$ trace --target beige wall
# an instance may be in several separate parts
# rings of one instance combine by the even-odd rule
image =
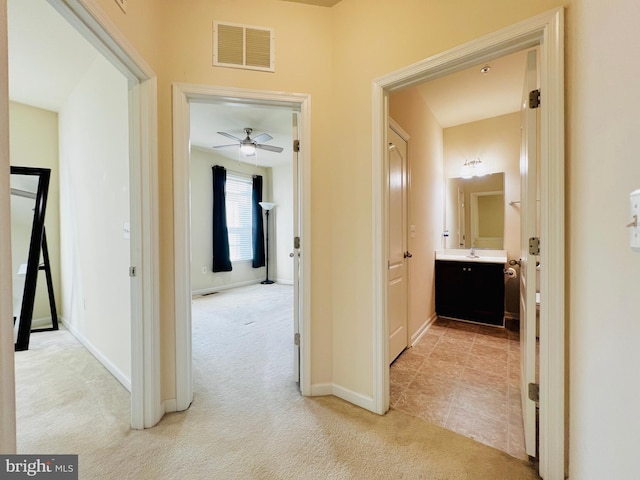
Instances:
[[[410,172],[409,201],[408,209],[409,225],[415,227],[415,236],[409,236],[408,247],[413,256],[409,263],[409,303],[409,329],[410,341],[414,340],[424,326],[435,314],[434,259],[434,251],[441,247],[441,237],[443,221],[443,157],[442,130],[423,98],[415,89],[406,89],[390,96],[389,101],[390,116],[411,136],[408,143],[408,159]]]
[[[640,384],[637,380],[640,361],[640,315],[638,307],[638,287],[640,283],[640,252],[629,247],[629,193],[640,187],[640,123],[637,81],[640,76],[640,63],[638,59],[640,3],[635,0],[616,0],[614,9],[597,0],[580,0],[569,11],[567,83],[568,122],[567,137],[568,164],[567,171],[568,266],[570,333],[570,475],[572,479],[633,478],[638,475],[637,452],[640,415],[636,414],[640,398]]]
[[[269,198],[271,189],[271,169],[260,167],[244,162],[240,162],[223,157],[214,151],[210,151],[200,148],[191,148],[191,155],[190,175],[191,183],[191,284],[192,293],[199,294],[214,291],[220,287],[224,288],[258,282],[265,278],[265,268],[253,268],[250,261],[234,262],[232,272],[212,272],[212,248],[213,236],[212,205],[213,201],[212,182],[212,165],[219,165],[228,169],[228,173],[236,172],[252,175],[263,175],[263,198]],[[202,273],[202,267],[206,268],[206,273]]]
[[[562,4],[567,7],[567,100],[567,207],[568,293],[571,421],[571,479],[633,478],[637,471],[635,459],[640,416],[634,415],[640,398],[640,388],[634,380],[640,360],[637,287],[640,283],[640,254],[628,247],[628,192],[639,187],[640,162],[636,161],[640,125],[635,80],[640,77],[636,46],[640,41],[640,4],[635,0],[616,0],[615,5],[597,0],[521,0],[439,2],[344,0],[331,10],[273,1],[208,1],[180,2],[164,2],[162,10],[154,0],[129,1],[129,12],[124,16],[112,0],[96,0],[160,76],[159,95],[161,227],[164,358],[171,359],[172,300],[172,206],[169,87],[172,80],[308,92],[313,95],[313,283],[314,381],[336,381],[357,392],[372,393],[371,178],[371,79]],[[276,74],[215,69],[210,66],[211,22],[215,19],[275,26],[278,39]],[[172,380],[165,375],[164,395],[172,398]],[[324,203],[328,191],[333,201]]]
[[[371,84],[373,78],[559,5],[557,0],[529,0],[515,4],[509,0],[494,0],[490,2],[442,3],[403,1],[373,3],[366,0],[344,0],[331,9],[271,0],[244,0],[229,2],[199,0],[165,3],[160,10],[151,0],[129,3],[133,6],[124,16],[110,0],[97,1],[159,74],[159,149],[161,232],[161,284],[163,339],[163,368],[170,373],[173,354],[172,182],[170,86],[172,82],[187,82],[308,93],[312,94],[312,284],[312,384],[331,382],[363,396],[371,396],[373,389],[373,314],[372,259]],[[218,20],[274,27],[276,37],[276,74],[211,67],[212,23]],[[173,377],[163,377],[163,397],[175,398]],[[326,193],[331,191],[331,201],[326,201]]]

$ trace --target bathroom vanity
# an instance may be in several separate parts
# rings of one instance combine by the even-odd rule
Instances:
[[[435,268],[435,290],[436,312],[439,316],[504,327],[504,270],[507,259],[505,250],[477,250],[447,249],[436,251]]]

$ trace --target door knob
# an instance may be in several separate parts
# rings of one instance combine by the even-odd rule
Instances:
[[[294,257],[294,253],[292,251],[289,255],[289,257],[293,258]]]
[[[405,252],[404,253],[404,258],[412,258],[413,254],[407,251]]]

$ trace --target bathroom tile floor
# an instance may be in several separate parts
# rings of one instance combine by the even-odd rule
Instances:
[[[445,319],[437,319],[415,346],[404,351],[390,366],[390,402],[392,407],[504,451],[517,458],[526,459],[520,395],[520,359],[519,334],[504,329]]]

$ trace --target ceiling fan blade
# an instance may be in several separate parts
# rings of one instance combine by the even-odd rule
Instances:
[[[282,147],[273,146],[269,145],[257,144],[256,146],[257,148],[273,152],[280,153],[284,150]]]
[[[268,141],[273,139],[274,138],[270,135],[266,133],[263,133],[253,138],[253,141],[256,143],[260,143]]]
[[[210,148],[216,148],[233,147],[238,147],[238,144],[227,144],[223,145],[219,145],[213,146]]]
[[[239,142],[242,142],[242,139],[239,138],[225,132],[216,132],[219,134],[231,139],[235,140]]]

